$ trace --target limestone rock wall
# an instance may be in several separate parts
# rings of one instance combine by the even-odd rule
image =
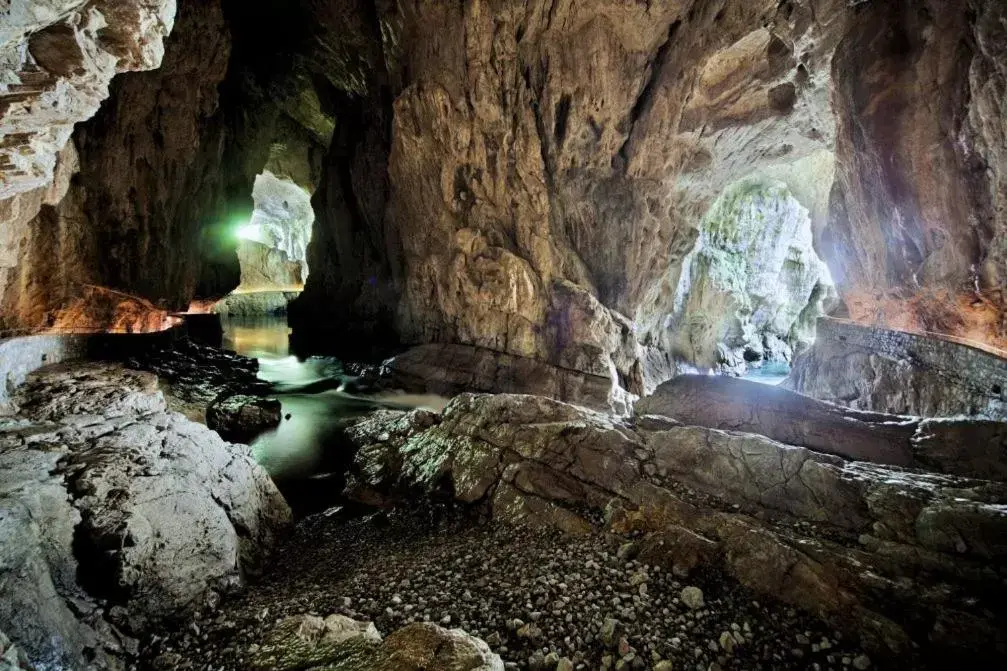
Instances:
[[[157,68],[164,53],[163,40],[172,29],[176,7],[174,0],[13,0],[0,7],[0,200],[47,185],[52,179],[57,155],[70,137],[74,124],[89,119],[109,93],[109,84],[116,73]]]
[[[965,335],[988,343],[1005,342],[1003,286],[1005,282],[1003,180],[1004,21],[1007,11],[1003,3],[978,1],[963,3],[925,2],[867,2],[857,9],[833,59],[834,103],[838,128],[836,148],[837,177],[833,192],[830,221],[822,239],[823,249],[853,319],[890,327]]]
[[[749,362],[759,366],[763,360],[790,361],[794,349],[803,349],[813,341],[815,324],[835,294],[828,268],[813,249],[811,218],[783,183],[745,180],[725,192],[702,221],[696,249],[685,258],[674,309],[667,327],[672,350],[699,366],[744,372]]]
[[[471,3],[378,3],[384,50],[371,75],[373,98],[392,95],[392,118],[362,125],[331,178],[339,196],[316,201],[320,221],[314,240],[338,250],[338,280],[310,277],[302,304],[322,313],[329,303],[354,305],[341,321],[375,321],[378,313],[409,342],[454,342],[537,359],[559,366],[611,375],[633,390],[644,391],[640,343],[657,344],[666,314],[670,311],[682,259],[692,247],[699,221],[720,190],[762,167],[787,165],[830,147],[832,126],[828,110],[828,55],[839,35],[845,3],[667,2],[640,4],[599,2]],[[354,179],[363,163],[380,175],[383,123],[390,123],[387,209]],[[346,259],[348,249],[363,249],[362,262]],[[330,217],[346,221],[341,227],[325,224]],[[378,141],[365,143],[369,131]]]

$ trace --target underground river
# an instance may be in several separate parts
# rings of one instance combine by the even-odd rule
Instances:
[[[274,386],[273,396],[282,403],[282,419],[278,427],[263,433],[250,442],[255,458],[272,476],[295,508],[305,512],[331,502],[342,486],[342,475],[346,452],[340,442],[338,429],[345,421],[378,408],[410,409],[421,407],[440,411],[449,401],[443,397],[388,391],[366,393],[356,389],[355,376],[348,373],[341,361],[332,357],[299,357],[291,352],[290,331],[284,316],[222,317],[223,347],[259,361],[258,377]]]

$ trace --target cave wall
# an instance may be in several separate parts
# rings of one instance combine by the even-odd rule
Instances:
[[[338,314],[335,325],[390,322],[403,341],[470,344],[590,373],[613,375],[628,387],[642,391],[647,346],[664,346],[663,323],[671,309],[683,257],[694,247],[699,220],[722,189],[760,168],[784,167],[831,148],[832,125],[828,107],[829,53],[841,34],[844,2],[688,2],[614,3],[602,2],[376,3],[384,48],[380,63],[369,70],[369,93],[355,98],[368,122],[331,147],[328,180],[316,198],[313,271],[298,309],[306,314]],[[381,124],[371,112],[389,92],[392,97],[385,211],[354,182],[381,171]],[[337,262],[318,272],[326,253]]]
[[[1001,2],[975,0],[961,3],[927,2],[869,3],[856,12],[835,54],[833,65],[834,90],[833,101],[838,126],[836,150],[837,174],[823,247],[851,316],[859,321],[909,330],[948,333],[1002,346],[1007,336],[1003,292],[1007,276],[1004,198],[1004,72],[1007,62],[1004,44],[1007,9]]]
[[[640,392],[655,350],[671,351],[678,334],[667,327],[682,280],[682,261],[695,247],[699,224],[723,190],[744,178],[781,181],[811,215],[815,247],[835,275],[846,309],[859,321],[873,321],[879,309],[911,315],[895,325],[995,340],[1004,320],[1003,297],[1004,5],[990,0],[962,3],[708,0],[640,3],[558,2],[376,3],[377,16],[362,15],[382,32],[381,59],[364,59],[365,92],[349,96],[364,123],[349,122],[348,139],[334,141],[317,209],[313,268],[329,260],[328,268],[310,279],[298,310],[306,315],[328,315],[332,326],[389,325],[403,341],[470,344],[590,373],[611,372],[624,386]],[[386,183],[382,178],[382,95],[392,97]]]
[[[44,268],[27,269],[26,257],[39,250],[52,252],[54,242],[69,237],[53,221],[53,210],[41,215],[43,208],[54,208],[70,189],[70,180],[79,165],[75,148],[66,146],[75,123],[90,118],[109,94],[109,83],[117,73],[156,68],[163,58],[163,40],[174,25],[175,0],[12,0],[0,8],[0,296],[0,329],[25,325],[19,312],[48,291],[38,284],[46,282]],[[17,305],[11,304],[10,292],[24,286],[28,292],[13,298]],[[62,275],[62,267],[48,269],[51,275]],[[54,286],[48,293],[60,293]]]
[[[70,317],[90,313],[115,314],[114,295],[131,304],[130,312],[183,310],[193,298],[220,297],[239,284],[236,229],[251,216],[254,178],[268,165],[279,174],[311,186],[318,180],[328,118],[320,112],[293,119],[300,93],[297,80],[285,89],[281,100],[270,97],[267,72],[262,83],[254,54],[261,50],[258,34],[232,32],[232,25],[247,27],[234,19],[235,8],[229,2],[184,0],[171,4],[174,30],[165,41],[160,69],[118,76],[110,87],[110,97],[91,119],[78,124],[66,153],[68,166],[54,185],[28,192],[0,204],[0,216],[12,223],[0,240],[0,327],[24,329],[69,325]],[[87,327],[103,326],[89,319]]]

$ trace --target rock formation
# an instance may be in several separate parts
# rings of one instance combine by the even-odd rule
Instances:
[[[723,562],[727,571],[746,586],[806,609],[859,636],[880,655],[904,653],[913,642],[927,645],[928,655],[948,655],[957,665],[1005,653],[999,570],[1007,548],[1007,518],[1003,510],[1004,484],[849,461],[772,441],[757,435],[682,425],[656,417],[621,423],[582,409],[538,397],[461,395],[440,415],[424,411],[379,413],[355,422],[346,435],[358,449],[347,492],[373,502],[419,493],[486,505],[499,522],[552,526],[579,534],[601,526],[642,535],[637,550],[685,571],[701,557]],[[964,637],[955,622],[967,622],[971,634]],[[660,544],[661,537],[689,541]]]
[[[726,377],[683,375],[662,384],[653,395],[641,400],[635,407],[636,415],[659,415],[677,420],[686,424],[726,430],[756,433],[787,444],[803,446],[820,452],[842,456],[846,458],[895,465],[909,465],[912,460],[908,442],[918,428],[916,422],[895,416],[851,411],[779,388],[771,387],[754,382]]]
[[[742,182],[723,193],[703,220],[695,250],[685,258],[676,296],[675,310],[666,324],[674,353],[698,366],[744,372],[750,362],[758,366],[764,360],[789,362],[795,349],[803,350],[814,341],[816,319],[827,310],[834,295],[830,273],[813,248],[811,222],[808,211],[796,200],[783,183]]]
[[[309,281],[301,313],[332,311],[334,325],[394,327],[404,341],[466,344],[594,374],[613,369],[612,378],[634,393],[647,392],[673,369],[655,370],[648,346],[668,351],[705,309],[701,295],[681,301],[673,329],[668,329],[686,258],[716,197],[748,178],[783,184],[811,217],[813,243],[837,275],[842,296],[857,319],[867,319],[865,295],[914,297],[913,310],[934,314],[988,263],[980,259],[997,245],[985,232],[966,245],[971,213],[992,212],[983,166],[996,175],[1000,164],[989,150],[1003,133],[996,123],[999,67],[992,39],[1002,7],[981,1],[974,17],[960,4],[927,11],[905,3],[721,3],[659,3],[614,9],[607,2],[553,5],[511,3],[490,13],[478,6],[383,8],[379,18],[389,46],[379,63],[365,57],[368,93],[352,114],[355,133],[335,140],[320,199],[313,267],[324,265],[324,248],[337,248],[337,274],[324,270]],[[922,147],[940,146],[942,166],[971,186],[929,189]],[[894,116],[906,134],[887,133],[883,114],[867,111],[897,76],[904,82]],[[966,309],[990,322],[1002,315],[989,270],[983,273],[990,290]],[[957,85],[935,118],[915,123],[930,107],[931,77]],[[974,330],[968,321],[912,317],[905,326],[957,333]],[[866,142],[905,144],[905,152],[896,155],[879,148],[857,154],[861,114],[871,119]],[[950,243],[898,231],[902,219],[914,221],[906,231],[955,227],[963,236]],[[722,330],[714,328],[684,355],[706,364]],[[390,87],[395,98],[388,139],[379,105]],[[902,271],[858,261],[887,253]],[[921,280],[924,261],[948,269]],[[970,69],[990,74],[991,84],[966,76]],[[929,201],[926,208],[905,209],[918,194]],[[871,67],[892,77],[863,78]],[[787,321],[810,325],[812,312]],[[869,37],[895,24],[895,35]],[[870,166],[884,164],[883,180]],[[912,192],[895,187],[915,180]],[[978,338],[996,339],[988,328]],[[972,99],[962,91],[983,89]]]
[[[78,130],[79,178],[57,207],[66,187],[23,194],[0,209],[19,232],[5,232],[0,263],[10,269],[3,311],[13,326],[47,324],[45,315],[82,297],[67,288],[80,281],[131,293],[168,308],[182,308],[194,294],[217,297],[235,286],[233,219],[247,215],[251,181],[264,170],[316,193],[310,281],[292,319],[315,327],[321,314],[332,328],[391,342],[467,345],[609,379],[633,394],[645,394],[675,371],[669,357],[740,367],[746,354],[786,357],[788,345],[801,344],[824,295],[813,280],[814,251],[828,263],[852,318],[997,342],[1003,319],[1001,266],[1004,54],[999,48],[1003,3],[851,3],[840,0],[654,2],[646,4],[507,2],[490,12],[480,3],[448,6],[343,0],[333,3],[183,2],[161,71],[121,76],[103,113]],[[724,271],[695,246],[706,224],[744,183],[770,185],[789,196],[762,210],[783,233],[806,210],[794,257],[780,265],[773,236],[747,236],[758,258],[726,286],[713,279]],[[81,3],[20,3],[11,8],[13,25],[4,47],[35,68],[70,80],[59,25],[86,34],[87,22],[58,22]],[[87,9],[118,20],[115,70],[150,66],[170,21],[168,3],[147,2],[133,12],[93,2]],[[58,146],[5,131],[7,147],[49,147],[24,153],[39,166],[26,188],[48,180]],[[54,251],[67,269],[54,288],[31,270]],[[5,117],[14,125],[24,101],[40,93],[18,89]],[[34,51],[13,48],[36,29]],[[951,91],[935,108],[927,98],[944,87]],[[43,115],[31,122],[41,128],[54,121]],[[68,154],[65,180],[77,168]]]
[[[4,556],[0,593],[0,628],[17,641],[33,664],[40,668],[118,668],[115,660],[135,649],[134,636],[217,601],[221,595],[240,588],[247,576],[260,572],[271,549],[290,520],[290,510],[265,472],[254,462],[247,446],[225,444],[215,433],[167,410],[154,376],[103,364],[64,364],[61,370],[42,370],[18,392],[19,415],[0,421],[0,552]]]

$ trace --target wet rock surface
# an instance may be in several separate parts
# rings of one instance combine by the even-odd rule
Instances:
[[[220,434],[223,439],[232,442],[246,443],[264,431],[277,426],[281,422],[282,408],[279,400],[238,394],[227,397],[213,403],[207,410],[207,426]]]
[[[661,534],[676,526],[698,535],[692,553],[717,557],[727,573],[749,588],[812,611],[843,631],[860,636],[864,645],[881,655],[904,655],[916,645],[927,645],[928,654],[992,659],[1007,652],[1002,634],[1005,613],[997,603],[1004,590],[1004,560],[1007,555],[1007,491],[1004,484],[853,461],[779,443],[761,436],[648,420],[636,426],[537,396],[460,396],[442,414],[378,412],[348,428],[347,436],[358,448],[355,471],[348,478],[347,494],[368,502],[388,504],[421,494],[486,505],[495,520],[589,534],[601,528]],[[949,621],[968,620],[975,637],[943,635]],[[694,561],[671,550],[668,563],[684,568]]]
[[[5,559],[0,571],[0,626],[39,668],[113,668],[137,649],[133,637],[155,626],[164,626],[242,587],[247,577],[261,572],[267,557],[290,520],[289,508],[246,446],[224,443],[215,433],[168,410],[153,375],[105,363],[76,363],[50,367],[33,374],[16,395],[21,414],[0,421],[0,555]]]
[[[164,385],[172,398],[178,401],[179,409],[196,421],[203,421],[205,410],[215,402],[224,402],[229,396],[240,395],[248,396],[269,394],[271,386],[257,377],[258,361],[218,348],[200,344],[184,338],[168,346],[154,348],[126,359],[125,364],[128,368],[155,373]]]
[[[400,511],[352,519],[322,514],[304,520],[277,558],[277,568],[242,596],[225,603],[219,613],[206,614],[185,631],[151,641],[142,654],[146,664],[157,660],[171,668],[253,669],[280,632],[309,613],[321,619],[331,613],[374,623],[379,632],[401,631],[410,624],[425,622],[447,629],[458,627],[486,642],[509,669],[668,669],[708,669],[713,663],[724,669],[846,669],[856,657],[873,668],[894,668],[867,654],[857,642],[809,614],[752,592],[712,565],[681,576],[631,556],[632,537],[616,534],[576,535],[480,522],[469,509],[423,505]],[[702,605],[690,598],[693,591],[703,592]]]

